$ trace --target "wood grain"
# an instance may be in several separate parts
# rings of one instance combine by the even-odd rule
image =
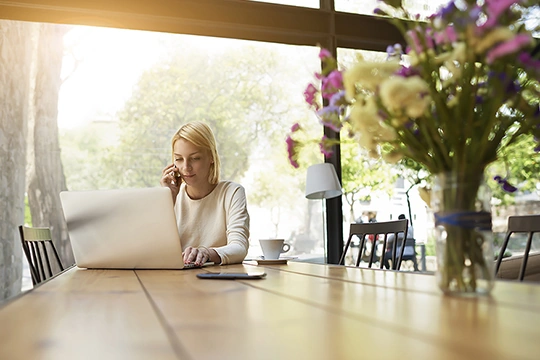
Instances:
[[[49,282],[42,285],[0,309],[0,359],[175,359],[176,355],[138,280],[133,271],[127,270],[79,270],[74,268]]]
[[[445,296],[437,289],[434,276],[329,265],[290,262],[286,265],[257,266],[250,263],[191,270],[70,270],[0,308],[0,359],[317,359],[395,359],[413,355],[415,359],[537,359],[539,354],[540,286],[515,282],[498,281],[491,297],[463,298]],[[268,273],[264,280],[203,280],[196,277],[197,273],[207,271],[244,272],[262,269]]]
[[[454,352],[443,349],[422,340],[349,317],[346,313],[288,296],[282,295],[288,292],[291,281],[300,288],[294,290],[306,295],[312,295],[314,284],[309,277],[270,270],[265,280],[228,281],[224,280],[203,280],[196,278],[193,272],[160,272],[136,271],[141,281],[156,302],[160,311],[167,315],[171,330],[193,358],[262,359],[357,359],[366,356],[379,356],[384,349],[384,358],[398,358],[406,351],[413,351],[426,354],[426,358],[455,359]],[[239,265],[220,267],[222,271],[242,271]],[[394,341],[401,342],[402,348],[387,345]],[[267,290],[276,287],[282,287],[283,291],[276,293]]]

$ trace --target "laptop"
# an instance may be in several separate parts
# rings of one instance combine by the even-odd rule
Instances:
[[[150,188],[77,191],[61,191],[60,197],[76,264],[79,268],[132,269],[184,269],[183,254],[176,221],[170,189],[163,187]]]

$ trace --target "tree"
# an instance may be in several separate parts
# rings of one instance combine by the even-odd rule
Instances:
[[[35,25],[30,23],[10,21],[0,21],[0,77],[1,81],[0,102],[0,166],[2,170],[0,174],[0,203],[3,210],[0,216],[0,300],[8,298],[19,293],[21,289],[22,267],[21,257],[22,253],[18,231],[18,226],[24,223],[25,188],[26,146],[27,122],[29,109],[31,62],[34,43],[34,31]]]
[[[51,24],[39,24],[39,30],[38,47],[35,62],[36,69],[35,74],[33,141],[28,142],[31,148],[29,166],[31,170],[28,187],[29,204],[33,222],[33,226],[49,227],[58,250],[65,264],[72,264],[74,260],[60,201],[59,192],[67,189],[61,160],[57,120],[58,110],[58,97],[61,84],[61,73],[63,53],[63,36],[70,28],[66,26]]]
[[[407,202],[408,212],[408,218],[411,226],[413,226],[413,218],[409,192],[416,186],[421,185],[425,187],[431,188],[432,176],[425,168],[423,165],[409,158],[403,158],[396,166],[397,171],[406,181],[409,186],[405,192]],[[426,204],[429,208],[430,204]]]
[[[378,193],[392,194],[394,185],[396,179],[396,175],[392,173],[390,166],[380,160],[370,159],[367,155],[362,153],[357,142],[350,139],[342,139],[341,144],[342,182],[344,196],[350,208],[350,222],[355,222],[357,217],[354,211],[355,204],[359,201],[370,201],[373,194]]]
[[[103,170],[105,167],[104,155],[111,151],[117,141],[118,135],[117,123],[113,121],[98,123],[92,123],[84,126],[71,129],[61,129],[60,134],[60,141],[62,148],[62,162],[69,190],[85,190],[107,188],[112,188],[116,186],[105,176],[103,176]]]
[[[527,194],[538,190],[537,186],[540,182],[537,174],[540,174],[540,152],[535,152],[535,148],[539,145],[532,135],[527,136],[523,136],[513,144],[502,151],[498,160],[489,167],[486,172],[486,180],[492,191],[493,198],[497,199],[501,207],[513,204],[517,193],[510,193],[504,190],[493,178],[497,175],[507,179],[510,183],[518,187],[518,193]]]
[[[283,110],[273,105],[279,103],[279,90],[273,83],[270,71],[278,61],[277,54],[259,49],[255,52],[249,46],[241,49],[229,50],[220,55],[209,55],[196,49],[183,48],[181,53],[173,54],[168,61],[159,64],[142,75],[132,95],[119,115],[120,141],[118,146],[110,149],[102,175],[108,178],[110,183],[123,187],[145,187],[158,185],[162,168],[171,161],[171,137],[181,124],[195,120],[207,122],[215,133],[222,165],[222,178],[239,181],[249,167],[250,155],[262,140],[262,135],[276,133],[283,128],[275,120]]]

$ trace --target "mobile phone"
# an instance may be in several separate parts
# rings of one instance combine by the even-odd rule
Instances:
[[[266,272],[246,273],[219,273],[210,272],[206,273],[201,273],[197,274],[197,277],[203,279],[262,279],[266,276]]]
[[[180,172],[178,171],[173,171],[171,172],[174,180],[172,180],[172,184],[175,185],[176,183],[180,184],[182,180],[181,177]],[[174,163],[174,168],[177,169],[176,165]]]
[[[181,177],[181,175],[179,171],[177,172],[175,172],[173,173],[175,178],[180,179]],[[174,165],[174,168],[177,169],[176,165]]]

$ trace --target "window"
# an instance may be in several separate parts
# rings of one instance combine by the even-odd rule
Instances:
[[[313,116],[302,96],[303,90],[320,66],[317,56],[318,48],[196,36],[81,26],[75,26],[65,36],[65,47],[71,50],[66,53],[63,72],[68,78],[60,88],[59,119],[62,155],[69,190],[158,186],[162,168],[170,161],[170,139],[180,125],[191,120],[204,120],[210,123],[216,135],[222,164],[222,177],[242,184],[246,189],[251,220],[251,246],[249,256],[261,256],[258,239],[276,237],[283,238],[293,246],[288,255],[324,256],[321,203],[308,201],[304,196],[305,170],[295,170],[288,163],[284,139],[289,128],[296,122],[302,122],[321,133],[317,121],[303,121]],[[73,53],[79,64],[75,66]]]

